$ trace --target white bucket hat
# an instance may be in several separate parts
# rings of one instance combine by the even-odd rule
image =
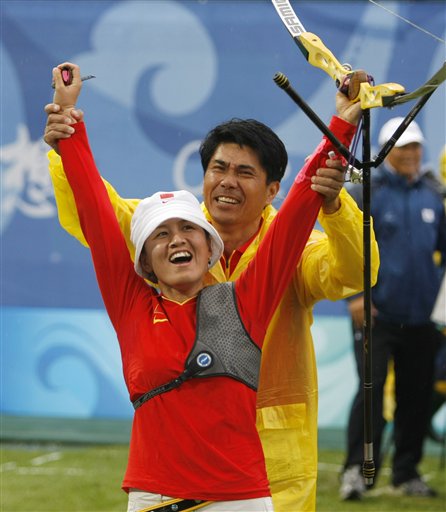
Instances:
[[[209,268],[213,266],[220,258],[223,252],[224,246],[222,241],[218,233],[215,229],[207,220],[200,206],[200,204],[193,194],[184,190],[179,191],[163,192],[158,192],[140,202],[136,208],[131,221],[131,240],[135,247],[135,255],[134,266],[136,273],[143,277],[148,277],[141,268],[140,261],[140,257],[145,241],[161,223],[167,220],[175,218],[183,219],[191,222],[201,227],[208,232],[211,238],[211,255]]]
[[[403,133],[398,139],[393,147],[400,147],[412,143],[418,143],[423,144],[425,140],[419,125],[414,121],[412,121]],[[395,117],[386,122],[380,130],[378,141],[379,145],[382,146],[390,139],[395,131],[403,121],[404,117]]]

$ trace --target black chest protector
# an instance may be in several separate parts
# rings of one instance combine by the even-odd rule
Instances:
[[[192,349],[186,361],[184,372],[177,378],[146,393],[132,402],[135,409],[153,397],[178,387],[186,380],[192,378],[218,376],[225,376],[238,380],[252,389],[257,390],[261,355],[261,350],[251,339],[242,322],[238,311],[234,289],[234,283],[223,283],[204,288],[200,293],[197,302],[197,321],[196,338]]]

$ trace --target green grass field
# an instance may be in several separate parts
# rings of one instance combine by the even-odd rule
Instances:
[[[0,512],[67,512],[126,511],[126,494],[119,489],[127,458],[127,447],[123,445],[92,445],[44,444],[34,445],[25,443],[17,444],[3,444],[1,455],[1,493]],[[320,450],[320,457],[317,512],[353,512],[357,511],[412,512],[446,511],[446,476],[444,468],[440,470],[440,461],[438,455],[429,455],[425,457],[421,468],[432,486],[439,490],[440,495],[437,499],[411,498],[392,495],[388,483],[388,466],[384,468],[375,490],[361,502],[340,502],[338,498],[338,483],[339,465],[342,460],[343,452],[330,450]]]

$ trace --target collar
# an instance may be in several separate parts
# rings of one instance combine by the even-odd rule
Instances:
[[[247,241],[232,252],[228,259],[226,259],[224,253],[220,259],[220,262],[227,278],[232,274],[244,253],[258,235],[260,231],[264,221],[262,216],[259,226],[257,230]]]

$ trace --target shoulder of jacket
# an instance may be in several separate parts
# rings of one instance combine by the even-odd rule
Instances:
[[[427,170],[420,176],[420,181],[425,184],[427,188],[438,194],[440,198],[446,198],[446,187],[435,174],[432,170]]]

